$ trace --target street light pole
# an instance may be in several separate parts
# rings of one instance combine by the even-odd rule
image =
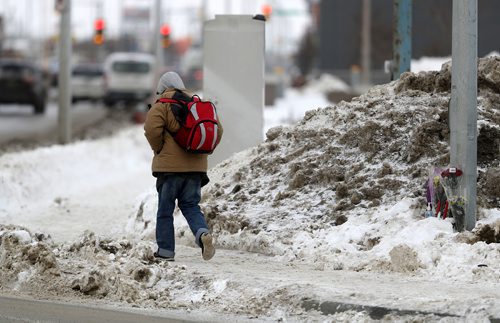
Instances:
[[[59,112],[58,116],[59,128],[59,143],[64,144],[69,143],[71,139],[71,115],[70,111],[71,103],[71,90],[70,86],[71,72],[71,57],[72,53],[71,34],[71,0],[58,0],[56,3],[56,9],[61,13],[60,22],[59,55],[59,72],[58,79],[59,101]]]
[[[475,226],[476,217],[477,171],[477,0],[462,0],[453,2],[452,60],[452,88],[450,110],[450,166],[462,168],[465,178],[465,229],[471,231]]]

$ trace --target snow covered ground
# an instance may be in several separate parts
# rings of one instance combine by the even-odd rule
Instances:
[[[500,315],[500,193],[498,188],[500,131],[500,59],[483,60],[479,68],[478,151],[479,175],[478,191],[479,221],[474,232],[455,233],[450,220],[422,217],[425,202],[423,185],[432,166],[446,166],[448,151],[447,109],[449,98],[449,66],[430,72],[409,74],[400,81],[377,87],[349,103],[329,104],[322,93],[328,84],[318,83],[301,90],[287,90],[274,107],[265,108],[266,142],[235,155],[210,170],[211,183],[203,190],[202,207],[217,241],[218,252],[211,262],[203,262],[181,213],[176,213],[177,258],[175,263],[158,262],[153,259],[156,198],[153,179],[150,175],[150,152],[141,126],[131,127],[110,138],[0,155],[0,292],[27,295],[41,299],[59,299],[121,307],[125,304],[158,311],[183,310],[187,314],[209,312],[222,321],[226,314],[257,321],[375,321],[381,319],[396,321],[484,321]],[[381,312],[378,307],[406,310]]]

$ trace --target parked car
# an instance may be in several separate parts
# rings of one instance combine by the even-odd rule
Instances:
[[[77,64],[73,69],[71,78],[72,100],[74,102],[85,100],[98,101],[102,99],[105,93],[104,88],[105,83],[103,67],[98,64]]]
[[[104,68],[106,80],[106,89],[104,99],[104,105],[111,106],[118,102],[124,102],[129,103],[145,101],[151,95],[155,88],[155,75],[154,66],[155,60],[153,55],[141,53],[118,52],[109,55],[104,64]]]
[[[47,96],[47,86],[43,71],[33,63],[24,60],[10,59],[2,59],[0,62],[0,103],[8,103],[29,104],[33,106],[34,114],[42,114],[45,112]]]

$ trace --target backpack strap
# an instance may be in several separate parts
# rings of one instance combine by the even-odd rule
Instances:
[[[189,96],[182,91],[183,90],[175,89],[175,91],[172,97],[170,98],[161,98],[156,101],[156,102],[169,103],[179,104],[187,106],[188,103],[192,101],[201,101],[198,95]]]
[[[157,102],[167,103],[182,104],[186,104],[187,102],[180,100],[168,98],[161,98],[156,101]]]
[[[161,98],[156,101],[157,104],[158,102],[165,103],[170,103],[171,105],[171,110],[177,122],[182,126],[185,124],[189,109],[187,107],[187,103],[186,101],[169,98]],[[176,134],[171,133],[172,136]]]

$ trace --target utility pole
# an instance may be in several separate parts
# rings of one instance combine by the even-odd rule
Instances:
[[[207,18],[207,0],[202,0],[201,3],[200,10],[201,22],[202,20],[201,27],[201,33],[203,33],[203,24]]]
[[[394,0],[393,5],[393,63],[393,79],[398,79],[402,73],[409,71],[411,67],[412,47],[412,0]]]
[[[59,143],[64,144],[69,143],[71,139],[71,90],[70,86],[72,46],[71,41],[71,0],[57,0],[56,4],[56,8],[60,13],[59,61],[58,89],[59,91],[59,112],[58,116],[59,126]]]
[[[470,231],[475,227],[476,217],[477,177],[477,0],[462,0],[453,2],[452,59],[452,88],[450,110],[450,166],[462,168],[465,178],[465,229]]]
[[[0,53],[3,49],[4,35],[4,19],[2,15],[0,15]]]
[[[368,86],[371,82],[371,0],[363,0],[362,5],[362,26],[361,41],[362,39],[361,48],[361,54],[362,76],[362,82],[363,86]]]

